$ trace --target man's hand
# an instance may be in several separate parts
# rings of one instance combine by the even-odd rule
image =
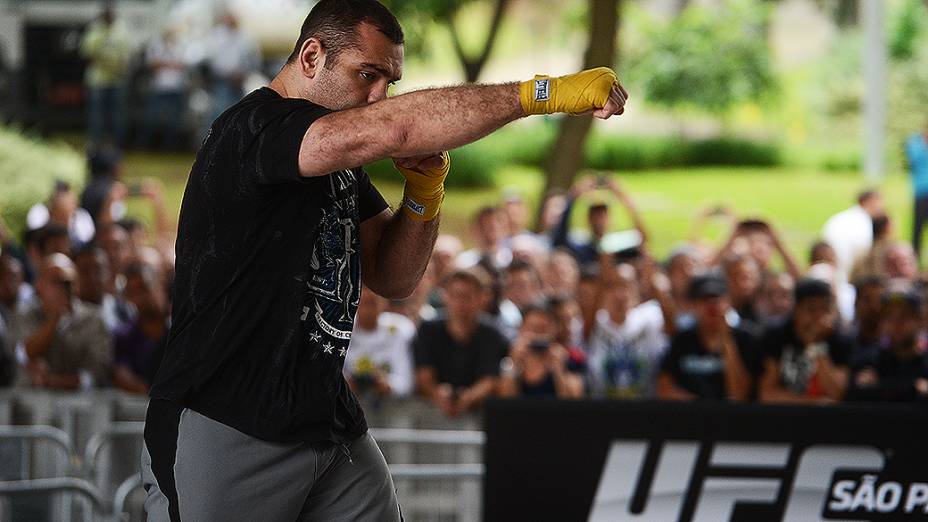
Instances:
[[[394,159],[395,166],[406,179],[403,204],[403,209],[411,219],[419,221],[431,221],[437,217],[444,197],[444,182],[450,169],[450,155],[446,152],[441,152],[437,154],[431,154],[406,158],[398,158]]]
[[[42,306],[42,310],[47,320],[54,320],[56,321],[68,313],[70,309],[70,299],[68,293],[58,284],[47,284],[37,285],[37,292]]]
[[[592,113],[597,118],[606,119],[615,114],[622,114],[628,97],[627,91],[622,87],[613,71],[605,66],[561,77],[552,77],[541,75],[520,84],[520,101],[526,115],[531,115],[561,113],[578,114]]]
[[[445,383],[438,386],[432,399],[433,404],[449,417],[456,417],[459,413],[459,409],[454,396],[453,390],[450,384]]]
[[[49,380],[48,366],[46,360],[43,358],[36,358],[29,361],[26,367],[28,375],[32,384],[37,387],[43,388],[48,386]]]

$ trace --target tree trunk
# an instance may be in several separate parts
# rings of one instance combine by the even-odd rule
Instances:
[[[584,153],[584,145],[592,124],[592,116],[567,116],[562,119],[558,136],[547,163],[545,195],[553,189],[565,190],[569,188],[576,174],[583,167]],[[589,0],[590,34],[590,41],[585,55],[584,68],[591,68],[601,66],[613,67],[616,59],[616,38],[618,29],[620,0]]]
[[[480,53],[477,57],[473,58],[468,57],[463,48],[454,23],[454,12],[447,18],[446,23],[450,32],[455,50],[465,74],[466,83],[473,83],[477,81],[482,71],[488,60],[500,28],[505,12],[510,0],[495,0],[494,11],[487,38]]]

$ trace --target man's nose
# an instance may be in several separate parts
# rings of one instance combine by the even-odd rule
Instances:
[[[384,83],[383,85],[378,85],[373,88],[370,93],[368,97],[368,103],[373,103],[384,100],[387,96],[388,84]]]

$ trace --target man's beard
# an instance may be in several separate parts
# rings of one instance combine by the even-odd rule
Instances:
[[[320,72],[315,91],[310,98],[316,103],[332,111],[338,111],[362,106],[367,104],[350,98],[351,89],[347,87],[342,87],[339,83],[337,75],[324,67],[321,67]]]

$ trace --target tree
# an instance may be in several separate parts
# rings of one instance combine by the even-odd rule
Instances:
[[[667,23],[651,22],[643,29],[643,39],[636,48],[638,52],[630,56],[631,70],[639,85],[644,88],[648,101],[672,109],[696,109],[722,116],[736,104],[755,100],[772,91],[776,83],[765,29],[766,7],[752,0],[729,0],[716,8],[691,5],[679,16]]]
[[[584,145],[592,124],[592,116],[565,117],[561,120],[559,132],[547,162],[546,175],[546,194],[553,189],[566,189],[571,185],[576,174],[582,166],[584,157]],[[591,68],[601,66],[613,67],[616,60],[616,40],[619,24],[619,12],[620,0],[589,0],[589,10],[590,38],[584,60],[584,68]]]
[[[393,10],[402,21],[403,25],[414,30],[407,30],[407,36],[416,35],[410,43],[412,50],[421,50],[422,44],[436,22],[450,33],[456,55],[463,70],[466,82],[472,83],[477,81],[489,58],[495,43],[510,0],[426,0],[413,2],[406,0],[391,0],[383,2]],[[492,2],[492,11],[485,39],[476,55],[471,55],[466,50],[456,23],[457,17],[465,6],[479,2]]]

